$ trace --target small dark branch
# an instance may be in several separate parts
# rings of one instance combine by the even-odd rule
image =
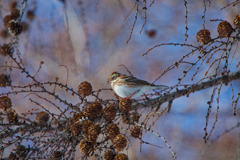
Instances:
[[[55,104],[49,100],[43,97],[42,97],[35,93],[31,93],[27,95],[24,97],[24,98],[32,94],[36,95],[37,97],[44,100],[48,102],[54,106],[62,113],[64,112],[59,108],[61,107],[59,107]],[[67,118],[65,114],[63,114],[65,118]]]
[[[153,0],[149,6],[150,7],[151,7],[155,0]]]
[[[217,136],[214,140],[209,143],[208,143],[207,147],[203,150],[201,157],[201,160],[203,160],[203,158],[210,145],[212,144],[217,140],[224,135],[228,133],[234,129],[240,126],[240,123],[237,123],[236,125],[226,130],[221,134]]]
[[[160,134],[155,132],[148,127],[147,127],[144,125],[139,124],[135,122],[134,121],[135,125],[136,125],[141,127],[145,130],[150,132],[155,135],[161,138],[168,147],[172,154],[172,158],[174,159],[178,158],[175,156],[176,154],[172,149],[170,145],[168,143],[165,138],[160,135]]]
[[[136,0],[135,5],[137,6],[136,11],[135,18],[131,31],[128,39],[126,43],[128,43],[130,41],[133,31],[134,28],[137,20],[138,10],[138,4],[139,0]]]
[[[154,146],[158,148],[164,148],[150,143],[142,140],[143,139],[139,139],[141,140],[141,143],[143,143]]]
[[[160,103],[157,103],[155,110],[155,112],[153,113],[155,113],[160,109],[161,105]]]
[[[124,22],[128,17],[132,11],[135,7],[136,5],[136,1],[134,5],[126,17],[123,21]]]
[[[225,21],[221,19],[211,19],[210,22],[214,22],[221,21]]]
[[[167,109],[167,113],[169,113],[170,112],[173,100],[170,100],[168,103]]]
[[[140,35],[146,23],[147,17],[146,19],[147,15],[146,16],[147,12],[146,14],[147,9],[146,4],[146,0],[143,0],[144,6],[143,8],[144,12],[144,22],[140,31]]]
[[[187,95],[188,97],[191,92],[193,88],[194,90],[194,87],[198,85],[198,84],[204,80],[209,79],[215,76],[212,76],[214,75],[206,77],[205,77],[200,80],[191,86],[191,88],[187,94],[186,93],[186,97]]]
[[[206,4],[205,0],[201,0],[203,1],[204,9],[202,18],[203,20],[203,22],[202,26],[205,30],[205,20],[206,8]]]
[[[24,12],[27,4],[27,0],[23,0],[21,4],[20,14],[20,18],[22,18]]]
[[[132,77],[133,75],[128,69],[125,65],[118,65],[118,67],[123,66]]]
[[[141,55],[144,56],[148,54],[148,52],[149,52],[155,48],[158,47],[165,45],[182,46],[181,47],[183,46],[188,47],[192,47],[196,49],[199,49],[199,47],[189,44],[185,44],[184,42],[184,44],[176,43],[163,43],[156,45],[153,47],[149,49],[147,49],[149,50]]]
[[[237,48],[238,46],[238,42],[239,42],[238,40],[235,48],[234,53],[230,62],[229,67],[230,67],[233,59],[236,53]]]
[[[185,16],[185,26],[186,24],[185,28],[186,32],[185,33],[185,40],[186,42],[188,37],[187,30],[188,32],[187,21],[187,17],[188,13],[187,8],[187,1],[186,0],[182,0],[184,1],[184,4],[186,12],[184,13],[186,13]]]
[[[7,67],[12,68],[21,69],[19,67],[7,66],[0,66],[1,67]]]
[[[40,61],[40,63],[39,67],[37,71],[33,77],[34,79],[36,75],[39,71],[40,71],[41,67],[44,63],[43,61]]]
[[[234,102],[233,116],[236,116],[236,108],[240,95],[240,93],[238,93],[238,96]]]
[[[222,10],[231,5],[234,6],[239,3],[240,3],[240,1],[238,0],[237,0],[233,2],[228,4],[222,8],[220,9]]]
[[[27,125],[20,125],[22,126],[18,126],[18,127],[13,129],[9,129],[7,134],[5,133],[0,134],[0,139],[4,139],[8,137],[10,137],[17,133],[19,133],[20,130],[26,130],[30,127]],[[2,123],[1,125],[3,125]]]
[[[52,93],[55,94],[56,85],[55,83],[54,89]],[[58,77],[55,78],[56,82],[58,82]]]
[[[220,92],[222,87],[222,83],[221,83],[219,88],[218,89],[217,105],[217,110],[215,114],[215,121],[214,122],[211,130],[207,136],[205,140],[206,141],[208,141],[211,136],[212,132],[213,132],[213,128],[214,129],[218,119],[219,105]]]
[[[59,66],[63,66],[67,69],[67,73],[66,84],[65,85],[67,86],[68,79],[69,75],[69,71],[67,67],[68,66],[63,65],[59,65]]]
[[[191,79],[192,82],[194,78],[197,74],[200,68],[207,57],[208,56],[208,52],[204,58],[202,58],[202,62],[200,64],[197,68]]]

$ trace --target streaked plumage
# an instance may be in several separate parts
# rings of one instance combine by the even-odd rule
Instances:
[[[130,97],[133,99],[135,99],[137,98],[145,92],[154,89],[166,89],[170,87],[163,85],[157,85],[151,84],[146,81],[138,79],[134,77],[121,74],[117,72],[113,72],[110,77],[109,80],[114,91],[117,95],[123,98]]]

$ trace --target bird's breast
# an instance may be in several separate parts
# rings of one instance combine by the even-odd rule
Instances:
[[[128,86],[123,84],[119,85],[115,84],[111,85],[113,86],[113,89],[115,93],[119,96],[123,98],[131,96],[133,94],[139,90],[139,89],[140,88],[135,85],[128,85]]]

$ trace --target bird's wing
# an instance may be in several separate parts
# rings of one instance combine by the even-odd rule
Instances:
[[[154,86],[154,85],[149,83],[149,82],[142,80],[136,78],[131,76],[126,76],[128,77],[124,80],[127,82],[132,82],[136,83],[140,85],[145,85]]]

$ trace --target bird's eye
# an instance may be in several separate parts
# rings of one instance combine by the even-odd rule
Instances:
[[[119,75],[118,73],[113,73],[110,77],[110,79],[111,81],[116,79],[120,76]]]
[[[110,78],[113,80],[115,80],[118,76],[119,75],[115,74]]]

